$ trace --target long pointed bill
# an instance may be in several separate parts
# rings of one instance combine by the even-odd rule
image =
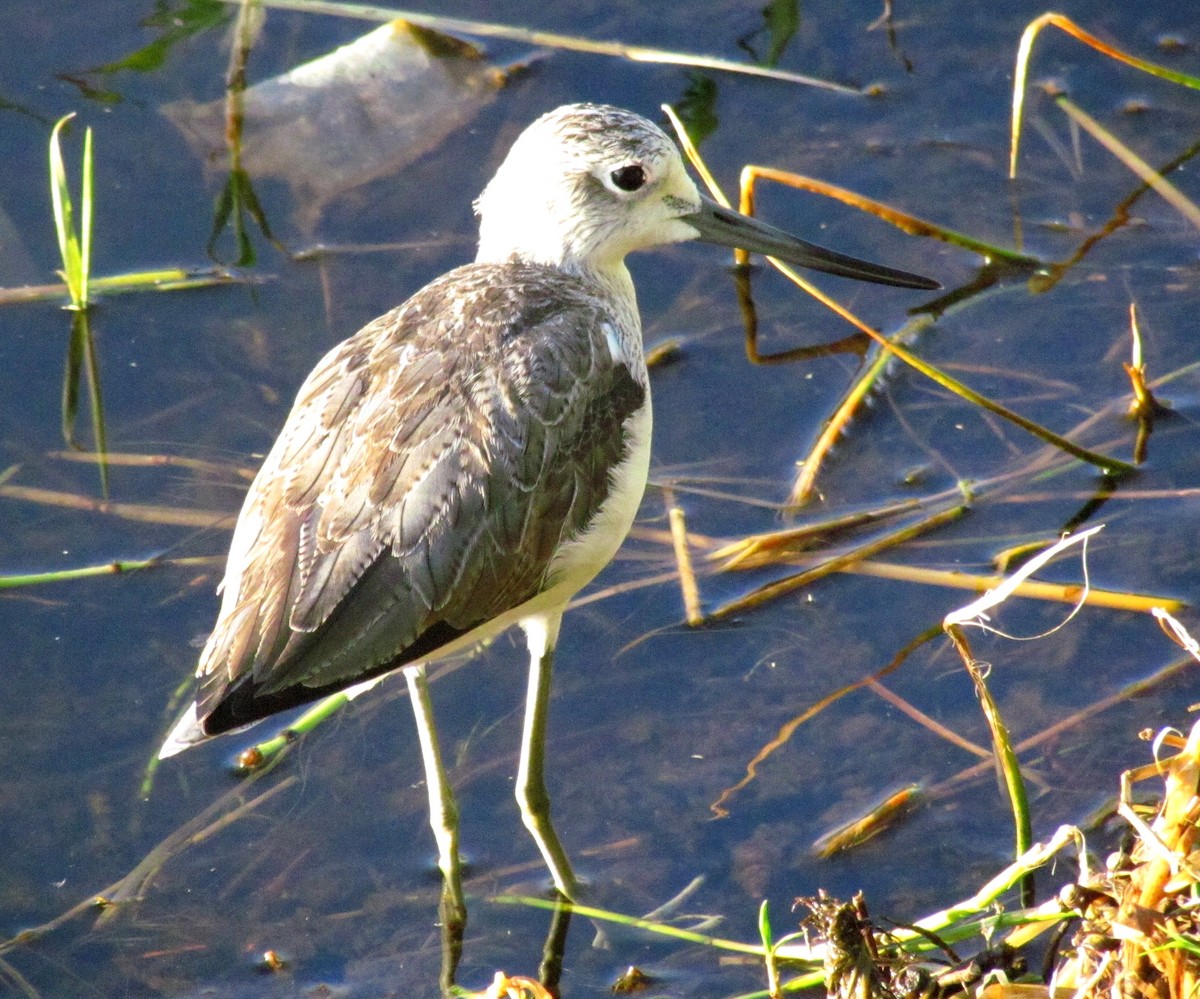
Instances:
[[[699,240],[770,256],[794,265],[855,279],[901,287],[932,290],[942,287],[938,282],[916,274],[876,264],[830,250],[790,235],[779,229],[722,206],[702,196],[700,211],[680,218],[699,233]]]

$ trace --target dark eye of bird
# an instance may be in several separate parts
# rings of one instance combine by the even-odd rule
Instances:
[[[611,175],[612,182],[618,189],[628,192],[636,191],[646,183],[646,172],[640,164],[630,164],[614,170]]]

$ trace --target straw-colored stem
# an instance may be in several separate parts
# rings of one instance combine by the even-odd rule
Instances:
[[[787,71],[707,56],[592,39],[489,22],[478,21],[368,4],[335,2],[327,0],[262,0],[265,7],[383,22],[399,19],[434,30],[483,37],[501,38],[536,47],[553,48],[619,58],[631,61],[683,66],[774,79],[857,96],[866,96],[862,89]],[[223,0],[234,5],[244,0]]]

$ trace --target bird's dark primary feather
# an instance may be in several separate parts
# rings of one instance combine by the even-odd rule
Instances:
[[[645,402],[645,388],[611,350],[604,331],[618,324],[599,286],[538,264],[470,264],[443,276],[330,352],[311,373],[246,499],[230,552],[222,611],[200,661],[197,714],[207,735],[220,733],[432,655],[448,643],[530,599],[553,582],[546,578],[556,546],[582,532],[611,491],[610,472],[629,452],[623,424]]]

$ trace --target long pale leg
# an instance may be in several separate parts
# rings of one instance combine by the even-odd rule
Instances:
[[[577,883],[568,858],[551,824],[550,803],[544,780],[545,737],[552,672],[553,654],[561,621],[561,613],[522,619],[521,625],[526,634],[531,659],[519,766],[516,783],[516,798],[525,824],[543,856],[558,891],[569,900],[576,900]]]
[[[461,868],[458,850],[458,809],[451,787],[447,781],[439,750],[428,685],[424,664],[403,668],[415,717],[429,799],[430,823],[438,849],[438,863],[443,876],[443,891],[441,901],[441,917],[443,925],[443,955],[442,982],[443,992],[447,992],[452,984],[460,955],[467,917],[461,881]]]

